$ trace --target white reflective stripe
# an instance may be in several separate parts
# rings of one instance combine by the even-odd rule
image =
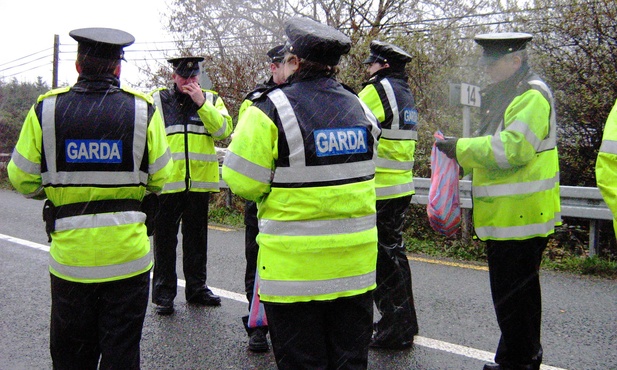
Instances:
[[[132,142],[134,171],[97,171],[93,172],[85,171],[57,172],[56,158],[57,154],[55,115],[57,96],[55,95],[43,100],[42,122],[43,142],[48,171],[41,174],[43,184],[51,184],[74,185],[86,184],[117,185],[147,183],[148,174],[140,171],[140,165],[145,151],[147,136],[147,102],[133,96],[135,113],[134,120],[134,132]]]
[[[155,106],[160,110],[160,114],[163,125],[165,128],[165,119],[162,106],[163,107],[160,94],[160,90],[153,93],[152,98],[153,96]]]
[[[367,160],[366,161],[316,166],[308,166],[299,171],[295,168],[289,167],[278,167],[275,172],[272,182],[283,183],[309,183],[317,181],[335,181],[374,175],[375,167],[373,161]]]
[[[290,167],[304,167],[306,164],[304,142],[301,130],[293,109],[286,95],[280,90],[280,89],[276,89],[267,94],[268,96],[276,107],[279,115],[285,136],[287,140],[290,151],[289,157]]]
[[[43,100],[43,107],[41,116],[42,138],[46,161],[47,163],[47,172],[50,173],[50,177],[53,177],[53,174],[57,172],[56,159],[56,141],[55,108],[57,96],[53,95]],[[46,180],[46,177],[43,173],[43,185],[48,183],[51,181]]]
[[[521,121],[517,120],[512,123],[505,129],[508,131],[515,131],[520,133],[524,135],[526,140],[532,145],[537,152],[543,151],[539,149],[547,150],[547,148],[551,149],[555,147],[554,140],[547,135],[547,139],[543,140],[537,137],[535,133],[530,129],[528,124]]]
[[[218,159],[216,155],[212,154],[207,154],[192,152],[188,152],[189,160],[205,162],[217,162],[218,164]]]
[[[183,189],[187,188],[186,187],[186,183],[183,181],[180,181],[176,182],[171,182],[165,183],[165,184],[162,191],[164,192],[167,191]]]
[[[171,153],[171,154],[173,161],[178,161],[187,159],[184,152],[173,152],[175,153]]]
[[[169,147],[168,147],[163,155],[157,159],[154,163],[150,164],[148,170],[150,174],[153,174],[157,172],[166,166],[172,158]]]
[[[61,264],[56,261],[50,256],[50,267],[60,274],[78,279],[101,279],[110,278],[127,275],[137,272],[146,270],[152,262],[151,254],[146,254],[146,255],[136,260],[120,264],[101,266],[73,266]]]
[[[554,219],[548,221],[542,224],[533,224],[521,226],[505,227],[496,227],[492,226],[482,227],[476,227],[475,231],[480,239],[491,237],[502,239],[508,239],[520,237],[524,237],[538,235],[545,235],[554,230],[556,221],[561,219],[560,218],[559,216]]]
[[[25,172],[29,174],[36,175],[40,175],[41,167],[40,163],[36,163],[29,160],[23,156],[18,152],[16,148],[13,151],[11,159],[18,168]]]
[[[539,80],[531,80],[527,82],[532,86],[541,91],[545,97],[547,97],[551,111],[549,121],[549,133],[547,137],[543,140],[537,148],[537,152],[540,152],[553,149],[557,146],[557,130],[556,113],[554,107],[554,99],[552,94],[549,88],[543,81]]]
[[[146,153],[147,133],[148,125],[148,103],[141,98],[133,97],[135,103],[134,127],[132,148],[133,150],[133,161],[135,168],[134,172],[140,171],[139,168]]]
[[[230,151],[225,154],[224,165],[237,172],[252,179],[265,184],[270,184],[272,175],[272,170],[255,164],[241,157]]]
[[[219,189],[219,183],[217,182],[207,182],[191,181],[191,188],[200,189]]]
[[[169,135],[181,133],[184,133],[184,126],[182,125],[170,125],[172,126],[165,127],[166,134]]]
[[[187,124],[187,133],[198,134],[208,134],[208,133],[205,127],[202,122],[202,125],[194,124]]]
[[[382,129],[382,138],[388,139],[399,140],[417,140],[417,130],[398,130],[386,129]]]
[[[350,291],[366,289],[375,283],[376,275],[375,270],[366,274],[356,276],[314,281],[280,280],[268,280],[260,277],[260,294],[271,296],[315,296]]]
[[[356,96],[357,99],[364,111],[366,118],[370,121],[371,125],[371,133],[374,138],[377,139],[382,131],[376,117],[375,116],[370,109],[360,98]],[[375,140],[374,149],[374,159],[377,155],[377,140]]]
[[[212,132],[212,136],[218,137],[224,134],[227,128],[227,119],[223,117],[223,123],[220,129],[213,133]]]
[[[123,212],[117,212],[81,215],[62,218],[55,220],[55,232],[69,230],[94,228],[125,225],[139,223],[145,223],[146,217],[144,213],[137,211],[127,211]]]
[[[85,184],[108,185],[125,185],[138,183],[147,184],[148,180],[148,174],[140,171],[137,174],[137,178],[135,178],[135,173],[126,171],[127,172],[114,171],[116,172],[102,171],[97,171],[95,172],[60,172],[54,173],[46,172],[41,174],[43,182],[43,184],[81,185]],[[137,163],[135,167],[139,167]]]
[[[392,87],[390,83],[387,79],[383,79],[379,82],[383,87],[390,106],[392,111],[393,117],[391,128],[393,130],[398,130],[400,127],[400,122],[399,111],[395,95]]]
[[[259,232],[265,234],[287,236],[318,236],[340,234],[349,234],[366,231],[372,229],[376,224],[376,215],[372,214],[367,216],[355,218],[320,220],[302,221],[279,221],[264,219],[259,219]]]
[[[509,163],[505,154],[505,149],[502,141],[499,132],[491,137],[491,144],[494,157],[497,164],[499,168],[504,169],[508,169],[512,167]]]
[[[403,170],[412,170],[414,166],[414,161],[399,161],[382,158],[378,157],[375,161],[376,166],[382,168],[388,169]]]
[[[515,195],[530,194],[553,189],[559,181],[559,172],[552,178],[528,182],[524,182],[507,184],[483,186],[472,186],[473,197],[491,197]]]
[[[376,187],[376,196],[379,197],[389,196],[411,192],[415,192],[415,188],[413,182],[401,184],[391,186],[381,187]]]
[[[214,98],[216,96],[212,93],[207,91],[205,92],[204,93],[205,99],[209,102],[214,105]]]
[[[600,152],[612,154],[616,154],[617,156],[617,141],[611,140],[603,140],[601,144],[600,151]]]

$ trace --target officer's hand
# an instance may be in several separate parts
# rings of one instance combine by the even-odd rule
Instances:
[[[445,154],[449,158],[456,159],[456,146],[458,139],[458,138],[451,137],[443,140],[437,140],[436,143],[437,148]]]
[[[200,107],[204,104],[205,100],[203,93],[199,84],[195,82],[192,83],[188,84],[187,84],[182,87],[184,93],[188,94],[195,103],[196,104]]]

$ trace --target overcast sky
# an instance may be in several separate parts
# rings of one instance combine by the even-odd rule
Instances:
[[[135,44],[124,49],[127,62],[123,62],[122,77],[123,82],[136,83],[139,78],[136,65],[150,58],[161,58],[173,54],[172,39],[164,30],[161,14],[167,10],[166,0],[0,0],[0,76],[5,82],[16,78],[20,81],[34,82],[39,75],[51,86],[54,34],[59,35],[60,44],[59,85],[72,85],[77,79],[74,63],[76,55],[76,42],[67,34],[73,29],[91,27],[100,27],[117,28],[130,33],[136,38]],[[149,50],[161,50],[154,53]]]

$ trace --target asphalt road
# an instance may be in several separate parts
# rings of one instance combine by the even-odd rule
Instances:
[[[159,317],[149,307],[144,326],[142,345],[142,369],[276,369],[272,353],[254,354],[246,350],[247,338],[239,318],[247,312],[243,284],[244,264],[243,231],[215,227],[210,229],[209,240],[208,284],[223,297],[222,306],[202,308],[187,306],[181,288],[176,299],[176,312],[170,317]],[[423,259],[419,256],[410,256],[420,333],[412,350],[400,352],[370,350],[369,369],[481,369],[484,362],[492,360],[499,336],[491,302],[487,272],[484,266],[473,266]],[[51,369],[51,362],[48,349],[49,311],[50,301],[48,263],[48,245],[41,217],[42,202],[26,199],[13,191],[0,191],[0,369]],[[541,279],[543,290],[543,323],[544,369],[617,369],[617,281],[543,271]]]

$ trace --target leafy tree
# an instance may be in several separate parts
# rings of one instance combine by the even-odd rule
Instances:
[[[0,79],[0,153],[11,153],[17,141],[23,122],[30,107],[35,103],[38,96],[50,89],[40,76],[36,83],[20,82],[14,78],[8,84]]]

